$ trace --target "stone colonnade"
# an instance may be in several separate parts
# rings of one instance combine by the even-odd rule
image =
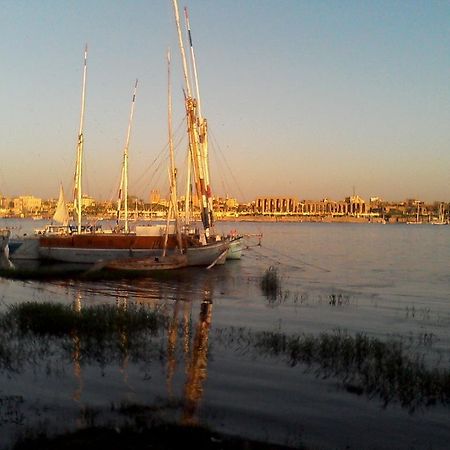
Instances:
[[[344,201],[334,201],[326,199],[319,201],[309,201],[311,200],[300,201],[292,197],[271,197],[257,198],[255,204],[257,213],[264,214],[290,214],[313,215],[353,215],[364,214],[368,212],[365,202],[358,196],[347,197]]]

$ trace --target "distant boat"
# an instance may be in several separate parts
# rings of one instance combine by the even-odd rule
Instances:
[[[67,227],[69,224],[70,217],[69,214],[62,184],[60,184],[60,189],[59,196],[56,209],[53,217],[53,221],[57,223]]]
[[[69,234],[72,230],[69,224],[70,216],[68,210],[63,188],[62,184],[60,184],[59,196],[56,208],[52,218],[52,223],[46,226],[42,229],[36,229],[35,232],[36,235],[53,235],[55,234],[60,235]]]
[[[416,221],[408,221],[405,223],[410,224],[420,224],[424,223],[420,220],[420,201],[416,201],[415,203],[417,204]]]
[[[448,225],[448,221],[445,218],[445,208],[444,203],[440,203],[439,208],[439,213],[438,220],[436,221],[430,222],[434,225]]]
[[[10,236],[10,230],[6,228],[0,228],[0,255],[2,254],[6,254],[6,256],[7,256],[9,240]]]
[[[0,269],[11,269],[14,267],[9,258],[9,246],[10,230],[7,228],[0,228]]]

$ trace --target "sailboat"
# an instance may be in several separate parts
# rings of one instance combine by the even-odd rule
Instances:
[[[159,257],[165,245],[167,254],[175,253],[181,248],[185,249],[188,265],[210,266],[226,253],[229,245],[228,240],[219,240],[209,243],[201,241],[194,236],[183,234],[180,241],[174,232],[165,232],[165,227],[160,225],[138,226],[132,232],[128,226],[128,153],[132,120],[136,95],[136,83],[134,88],[129,122],[123,160],[121,191],[125,212],[124,229],[107,231],[84,227],[82,223],[82,190],[84,138],[83,127],[84,119],[87,65],[87,45],[84,52],[83,78],[81,102],[80,124],[77,142],[74,196],[74,210],[77,221],[76,226],[70,229],[70,233],[65,234],[57,233],[51,234],[47,233],[36,237],[23,239],[18,245],[11,258],[44,260],[75,263],[85,263],[92,264],[104,261],[138,257]]]
[[[187,254],[183,252],[177,199],[176,178],[176,173],[174,161],[174,156],[172,132],[172,112],[171,95],[170,72],[170,52],[169,50],[167,55],[168,71],[168,125],[169,143],[170,159],[169,180],[170,184],[169,205],[167,216],[163,248],[161,256],[134,258],[127,258],[109,261],[104,264],[99,264],[99,269],[106,270],[113,270],[125,272],[130,272],[134,274],[147,274],[155,271],[179,269],[188,266]],[[175,221],[175,228],[178,240],[178,254],[167,255],[167,245],[168,241],[170,220],[173,214]],[[122,176],[121,187],[126,184],[124,182],[126,170],[122,170]],[[126,152],[124,156],[124,161],[126,161]],[[120,210],[120,202],[119,204],[118,211]]]
[[[430,222],[434,225],[447,225],[448,223],[449,222],[445,220],[445,207],[444,203],[440,203],[439,208],[439,213],[438,220],[436,221]]]
[[[187,7],[184,9],[186,29],[190,48],[190,60],[195,83],[191,82],[188,69],[188,64],[181,31],[178,4],[177,0],[173,0],[173,4],[183,71],[185,90],[185,105],[188,137],[189,143],[189,168],[192,167],[192,175],[196,193],[200,206],[200,214],[203,227],[203,231],[199,237],[204,242],[210,242],[221,238],[214,230],[214,219],[213,202],[210,178],[208,150],[208,130],[207,121],[202,113],[197,67]],[[228,236],[229,247],[224,259],[218,262],[223,264],[226,258],[233,259],[240,259],[243,245],[241,236]],[[186,229],[189,229],[189,220],[190,214],[188,210],[190,203],[190,193],[191,171],[188,169],[185,210]],[[195,88],[195,95],[193,90],[192,84]]]
[[[420,219],[420,203],[421,203],[418,199],[415,203],[417,204],[416,219],[416,221],[408,221],[405,223],[410,224],[422,224],[422,221]]]
[[[68,210],[63,187],[61,182],[60,187],[59,195],[55,211],[52,218],[51,224],[47,225],[42,229],[35,229],[35,235],[46,235],[53,234],[62,235],[71,233],[71,228],[69,224],[70,218],[69,212]]]

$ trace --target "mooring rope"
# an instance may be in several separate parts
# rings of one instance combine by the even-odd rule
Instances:
[[[284,253],[274,248],[269,247],[258,244],[255,246],[260,246],[260,247],[268,250],[276,254],[281,257],[292,260],[293,261],[298,264],[300,264],[304,266],[308,266],[328,273],[332,271],[328,269],[315,264],[309,263],[301,259],[293,257],[290,255]],[[282,262],[281,261],[260,252],[257,251],[255,252],[260,254],[260,255],[272,260],[273,261],[277,262],[278,264],[282,264]]]

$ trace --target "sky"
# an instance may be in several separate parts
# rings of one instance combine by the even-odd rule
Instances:
[[[203,115],[208,119],[213,193],[249,202],[260,196],[291,196],[301,199],[318,200],[324,198],[339,200],[355,193],[366,199],[375,196],[391,201],[415,198],[425,201],[450,201],[450,1],[280,0],[186,0],[178,5],[188,8],[197,63]],[[147,200],[152,189],[160,189],[163,195],[167,185],[167,74],[166,51],[172,49],[171,80],[177,163],[180,176],[185,165],[186,143],[183,121],[183,81],[172,0],[1,0],[0,27],[0,81],[0,193],[5,196],[32,195],[45,198],[57,198],[60,182],[71,196],[81,104],[82,69],[84,46],[88,45],[87,93],[84,128],[85,172],[84,193],[103,200],[116,198],[135,79],[139,81],[129,149],[130,193]]]

